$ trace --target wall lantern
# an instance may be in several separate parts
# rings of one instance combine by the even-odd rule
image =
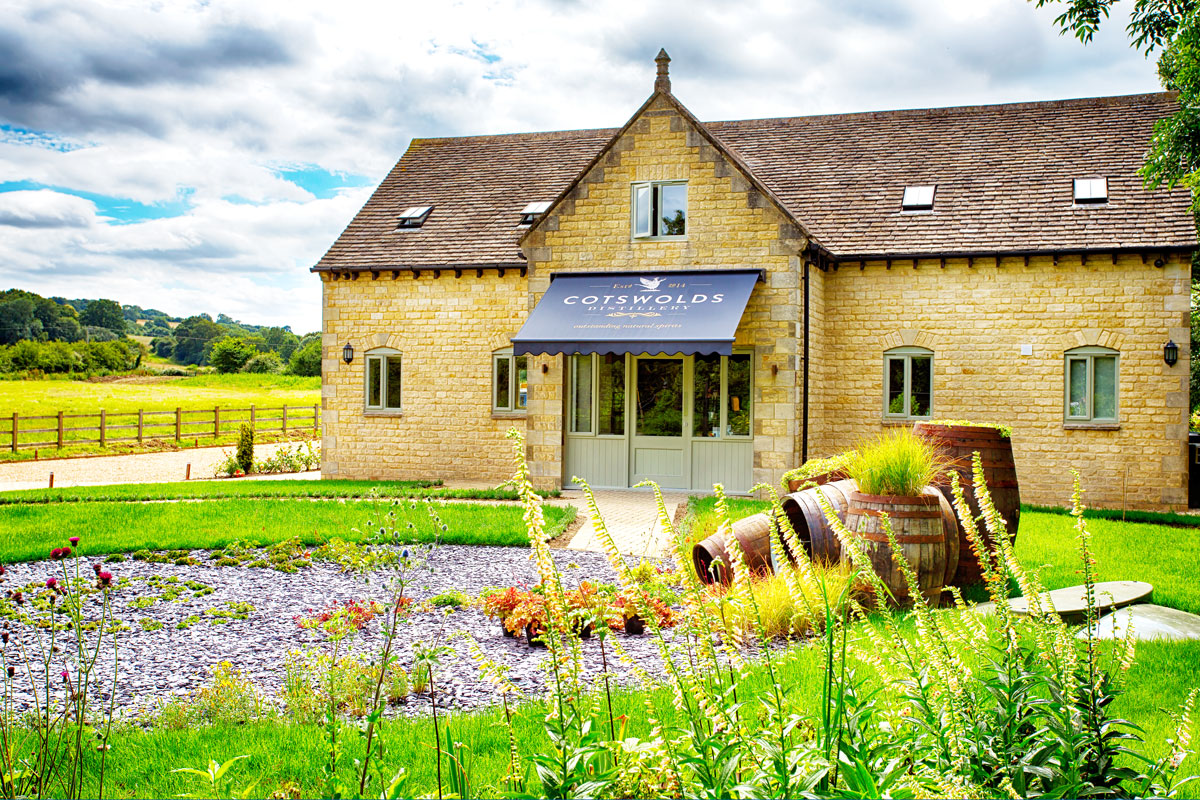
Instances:
[[[343,358],[346,364],[350,364],[353,360],[354,356],[354,349],[351,343],[347,342],[344,347],[342,352]]]
[[[1167,344],[1163,346],[1163,354],[1165,362],[1169,366],[1174,366],[1178,360],[1179,347],[1170,339]]]

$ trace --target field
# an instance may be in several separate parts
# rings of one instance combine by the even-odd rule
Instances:
[[[107,426],[136,425],[136,416],[117,416],[138,411],[208,411],[207,417],[184,414],[181,437],[186,444],[212,445],[230,442],[237,431],[234,419],[247,417],[246,412],[222,414],[222,437],[213,438],[213,409],[278,408],[285,405],[296,408],[296,431],[289,438],[312,436],[312,407],[320,404],[320,378],[278,375],[238,374],[210,374],[187,377],[133,377],[99,381],[76,381],[60,379],[0,382],[0,461],[33,459],[34,450],[9,451],[10,429],[4,421],[15,412],[22,418],[66,414],[98,415],[102,409],[108,415]],[[139,445],[135,442],[111,443],[103,449],[93,441],[99,437],[95,430],[65,431],[64,440],[77,442],[58,451],[54,448],[41,448],[40,456],[138,452],[175,448],[172,414],[146,417],[146,424],[159,423],[168,426],[147,430],[147,435],[169,436],[173,438]],[[56,420],[29,420],[23,423],[19,441],[23,443],[54,440],[55,433],[27,433],[25,429],[54,429]],[[257,439],[261,442],[283,439],[279,432],[271,433],[265,428],[280,428],[280,421],[264,421]],[[99,426],[99,416],[64,421],[64,428]],[[133,435],[133,429],[112,429],[110,438]]]

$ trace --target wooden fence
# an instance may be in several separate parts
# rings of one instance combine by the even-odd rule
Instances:
[[[138,442],[208,438],[219,438],[224,434],[236,433],[241,423],[249,423],[258,432],[283,432],[320,429],[320,405],[259,408],[252,405],[247,408],[182,409],[116,412],[101,411],[87,414],[58,412],[52,415],[21,416],[14,411],[9,418],[0,417],[0,450],[6,447],[15,453],[20,449],[62,447],[72,445]],[[97,425],[81,424],[80,420],[99,420]]]

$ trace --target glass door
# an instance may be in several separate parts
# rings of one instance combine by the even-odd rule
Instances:
[[[690,432],[685,413],[685,399],[687,395],[685,357],[638,356],[633,359],[632,389],[631,484],[650,479],[667,488],[688,488],[687,436]]]

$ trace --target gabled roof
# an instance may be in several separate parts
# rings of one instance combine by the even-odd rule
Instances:
[[[1001,105],[704,123],[705,130],[770,193],[819,243],[837,258],[1010,252],[1190,248],[1198,242],[1187,189],[1145,191],[1137,174],[1155,121],[1178,110],[1173,94],[1159,94]],[[619,130],[595,130],[416,140],[314,270],[496,265],[519,265],[520,211],[528,202],[553,199],[565,191]],[[1108,177],[1109,203],[1077,207],[1073,202],[1073,178]],[[905,185],[936,184],[933,212],[901,212],[901,199]],[[420,229],[395,230],[398,213],[413,205],[434,205],[433,211]]]

